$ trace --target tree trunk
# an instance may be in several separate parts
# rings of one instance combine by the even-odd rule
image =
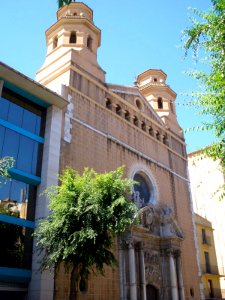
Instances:
[[[70,280],[70,291],[69,300],[75,300],[77,299],[77,295],[78,289],[77,291],[78,276],[79,272],[78,274],[79,267],[77,266],[73,266],[71,273]]]

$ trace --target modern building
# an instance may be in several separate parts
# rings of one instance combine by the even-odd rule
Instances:
[[[56,109],[55,123],[55,127],[51,127],[48,122],[48,112],[45,124],[45,134],[40,136],[44,147],[42,173],[33,174],[39,178],[37,185],[36,213],[31,222],[48,215],[47,200],[38,193],[51,183],[47,175],[56,183],[55,174],[69,166],[81,172],[87,166],[101,173],[112,170],[125,164],[125,176],[139,181],[140,185],[134,188],[133,198],[140,210],[140,224],[133,226],[115,245],[115,250],[118,260],[118,268],[113,269],[107,268],[105,277],[92,274],[84,289],[79,289],[78,299],[127,300],[147,300],[152,299],[177,300],[200,299],[199,272],[196,255],[197,242],[194,236],[194,220],[187,173],[187,159],[185,141],[177,120],[175,104],[176,94],[166,83],[167,76],[162,70],[150,69],[138,75],[134,86],[122,86],[118,84],[107,84],[105,80],[105,72],[99,65],[97,59],[97,51],[101,43],[101,30],[93,23],[93,11],[82,2],[74,2],[59,9],[57,13],[57,21],[46,31],[47,51],[45,62],[37,73],[36,79],[41,85],[28,80],[31,84],[42,90],[41,96],[34,95],[44,103],[55,97],[59,107],[55,103],[46,110]],[[31,279],[27,277],[27,299],[38,300],[59,300],[68,299],[70,288],[70,276],[62,268],[52,273],[39,271],[38,255],[34,252],[31,270]],[[48,155],[49,162],[45,157],[45,142],[47,150],[49,142],[54,156]],[[9,195],[3,195],[2,199],[14,199]],[[61,96],[68,101],[68,106],[61,111],[66,102]],[[20,203],[25,198],[21,192]],[[35,105],[43,106],[36,100]],[[49,88],[58,94],[50,93]],[[49,168],[45,167],[45,161]]]
[[[204,246],[204,251],[210,266],[211,275],[214,274],[214,281],[217,276],[219,282],[219,286],[210,278],[211,282],[208,287],[213,291],[214,297],[217,297],[218,291],[217,292],[218,287],[221,291],[222,297],[225,298],[225,238],[224,234],[225,230],[225,222],[224,218],[225,214],[225,209],[224,200],[219,200],[220,192],[217,193],[219,187],[223,185],[225,181],[223,172],[222,172],[219,161],[214,161],[210,158],[203,155],[201,150],[188,154],[188,161],[191,184],[194,212],[200,216],[197,218],[203,220],[212,226],[216,253],[216,259],[210,257],[212,256],[206,248],[211,249],[213,244],[211,238],[209,243],[205,243],[199,247],[200,253]],[[206,271],[203,267],[202,273],[203,277]],[[209,277],[209,272],[207,272],[207,277]],[[206,284],[204,288],[207,288]]]
[[[23,299],[27,293],[28,285],[31,279],[32,271],[35,267],[34,262],[32,268],[32,256],[33,240],[32,235],[36,220],[44,217],[48,214],[47,199],[39,194],[49,185],[57,184],[57,175],[59,168],[62,110],[68,103],[67,101],[60,96],[23,75],[3,63],[0,63],[0,157],[10,156],[15,158],[15,162],[14,166],[10,171],[12,180],[0,186],[0,299]]]

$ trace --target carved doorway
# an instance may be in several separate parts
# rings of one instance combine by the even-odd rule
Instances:
[[[158,300],[158,289],[156,288],[152,285],[148,284],[146,287],[146,290],[147,300]]]

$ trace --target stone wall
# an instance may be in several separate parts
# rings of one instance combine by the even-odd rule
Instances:
[[[136,170],[146,170],[154,180],[155,191],[155,202],[162,205],[167,205],[173,209],[175,218],[184,234],[184,240],[180,246],[181,252],[185,299],[200,299],[199,292],[198,273],[193,235],[192,210],[189,197],[188,183],[186,172],[186,159],[183,141],[174,135],[162,125],[153,112],[152,120],[147,112],[138,110],[132,102],[135,96],[128,95],[130,100],[126,102],[125,98],[113,93],[104,85],[98,82],[94,83],[94,78],[90,84],[80,76],[79,82],[73,78],[78,76],[73,73],[71,80],[72,86],[64,87],[64,93],[71,101],[71,106],[67,114],[67,121],[65,131],[71,135],[69,142],[65,135],[62,141],[61,154],[61,171],[68,165],[82,173],[84,167],[94,168],[98,172],[103,172],[113,170],[121,165],[125,165],[125,176],[129,176]],[[112,300],[119,299],[119,290],[120,282],[118,269],[113,270],[107,268],[105,277],[92,275],[88,284],[88,292],[79,294],[79,299],[87,300],[92,299]],[[144,127],[133,125],[132,118],[128,121],[123,114],[116,111],[115,106],[107,107],[106,103],[109,96],[113,104],[126,105],[132,115],[137,115],[140,120],[145,120],[146,126],[154,126],[154,131],[159,130],[161,135],[166,135],[168,139],[167,144],[153,136]],[[55,300],[67,299],[69,283],[69,277],[62,272],[57,272],[55,284]],[[160,264],[160,268],[167,272],[169,262],[164,258]],[[171,292],[166,292],[165,300],[170,298]],[[194,297],[190,296],[190,289],[194,289]],[[161,259],[159,252],[156,253],[157,259]],[[153,247],[150,240],[149,248]]]

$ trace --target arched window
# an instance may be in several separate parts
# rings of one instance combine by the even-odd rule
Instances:
[[[88,283],[86,279],[82,278],[81,278],[79,282],[79,289],[82,294],[83,294],[87,293],[88,289]]]
[[[159,97],[157,101],[158,105],[158,109],[162,109],[163,107],[163,102],[161,97]]]
[[[142,172],[139,172],[135,174],[133,178],[136,182],[137,180],[137,184],[134,185],[134,191],[133,196],[134,200],[138,207],[142,207],[151,202],[151,199],[153,195],[153,187],[151,182],[149,178],[146,174]]]
[[[106,106],[108,109],[112,109],[112,103],[110,99],[107,99],[106,102]]]
[[[135,115],[133,119],[133,124],[138,127],[138,122],[139,124],[138,119]]]
[[[121,109],[120,105],[117,104],[116,107],[116,114],[121,115],[122,110]]]
[[[146,131],[146,125],[144,121],[141,123],[141,129],[144,131]]]
[[[55,49],[58,45],[58,37],[56,36],[53,41],[53,49]]]
[[[91,36],[88,36],[87,41],[87,48],[92,51],[92,44],[93,40],[92,40]]]
[[[163,135],[163,144],[168,145],[168,140],[166,135]]]
[[[125,116],[124,114],[126,120],[129,121],[130,121],[130,115],[129,111],[126,110],[125,112]]]
[[[150,125],[149,130],[149,135],[154,136],[154,131],[152,127]]]
[[[156,139],[160,141],[160,134],[157,130],[156,135]]]
[[[76,43],[77,41],[77,39],[76,32],[71,32],[70,37],[69,43]]]

